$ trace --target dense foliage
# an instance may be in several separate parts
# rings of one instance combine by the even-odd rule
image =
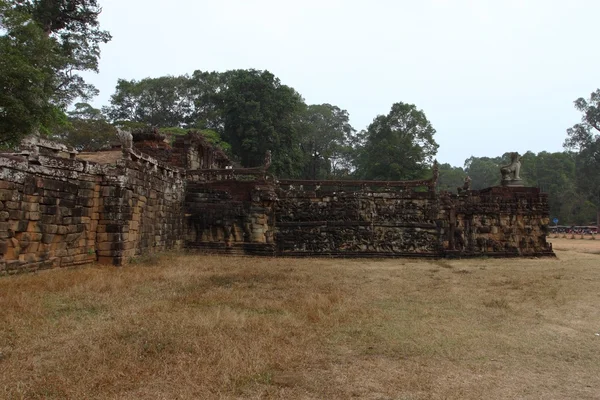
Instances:
[[[417,109],[415,105],[400,103],[395,103],[388,115],[381,115],[375,118],[366,131],[362,133],[361,143],[357,148],[356,166],[358,176],[365,179],[388,180],[419,179],[425,177],[433,162],[438,146],[434,139],[435,130],[427,119],[423,111]]]
[[[25,135],[36,132],[47,133],[59,126],[67,124],[64,110],[77,98],[87,99],[96,94],[97,90],[79,75],[79,71],[98,71],[98,61],[100,53],[100,44],[108,42],[111,38],[109,33],[99,29],[98,18],[101,10],[95,0],[0,0],[0,114],[0,146],[14,145]]]
[[[583,199],[585,199],[584,208],[589,209],[595,207],[600,210],[600,89],[598,89],[591,94],[589,99],[579,98],[574,102],[576,109],[582,113],[582,121],[567,130],[568,136],[564,144],[566,149],[572,152],[575,162],[577,194]]]

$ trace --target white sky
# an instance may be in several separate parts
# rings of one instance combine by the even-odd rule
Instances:
[[[191,73],[195,70],[218,71],[242,68],[267,69],[303,95],[308,104],[331,103],[349,111],[352,125],[358,130],[365,129],[377,114],[387,114],[394,102],[412,103],[424,111],[437,131],[435,138],[439,145],[438,160],[461,166],[469,156],[496,156],[508,151],[561,151],[567,128],[580,121],[580,115],[572,106],[577,97],[586,97],[599,86],[598,18],[600,6],[599,0],[314,0],[290,1],[278,0],[100,0],[103,10],[100,20],[102,28],[111,32],[113,40],[102,48],[100,75],[85,75],[102,92],[93,105],[107,105],[118,78],[134,79]]]

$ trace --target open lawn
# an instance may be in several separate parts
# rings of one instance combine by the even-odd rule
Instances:
[[[600,399],[600,240],[552,239],[558,259],[390,260],[275,259],[166,254],[158,258],[147,258],[125,268],[91,266],[0,278],[0,399],[192,399],[215,398],[341,399]]]

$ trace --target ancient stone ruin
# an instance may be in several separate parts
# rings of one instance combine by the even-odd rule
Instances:
[[[196,133],[178,136],[171,145],[156,131],[120,133],[121,145],[111,150],[79,154],[72,149],[34,137],[26,140],[20,152],[0,154],[0,275],[96,262],[121,266],[136,256],[169,250],[188,249],[235,254],[286,256],[387,257],[553,256],[551,246],[546,240],[548,217],[547,197],[539,189],[517,185],[519,170],[512,167],[502,171],[513,184],[473,191],[467,181],[457,194],[435,192],[437,174],[430,180],[393,182],[375,181],[316,181],[278,180],[267,173],[269,155],[261,168],[234,168],[225,154]]]

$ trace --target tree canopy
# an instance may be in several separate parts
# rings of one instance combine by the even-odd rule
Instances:
[[[600,89],[591,93],[589,99],[579,98],[574,103],[576,109],[582,113],[581,122],[576,124],[567,130],[567,138],[564,144],[565,148],[574,154],[577,190],[579,194],[585,198],[586,204],[581,208],[586,209],[595,208],[600,211]]]
[[[364,179],[401,180],[423,178],[429,169],[437,152],[438,146],[433,137],[436,132],[422,110],[418,110],[415,105],[403,103],[395,103],[387,115],[378,115],[361,136],[362,143],[357,148],[358,154],[356,158],[357,174]]]
[[[350,125],[348,112],[330,104],[306,105],[299,117],[299,125],[300,147],[302,152],[303,162],[302,178],[307,179],[323,179],[329,177],[340,178],[349,173],[351,169],[351,147],[355,129]]]
[[[65,108],[77,98],[89,98],[97,92],[93,86],[85,82],[77,72],[89,70],[97,71],[101,44],[110,40],[110,34],[99,29],[97,17],[101,10],[95,0],[0,0],[0,73],[0,119],[0,145],[14,145],[25,135],[37,132],[48,133],[57,126],[66,124]]]

